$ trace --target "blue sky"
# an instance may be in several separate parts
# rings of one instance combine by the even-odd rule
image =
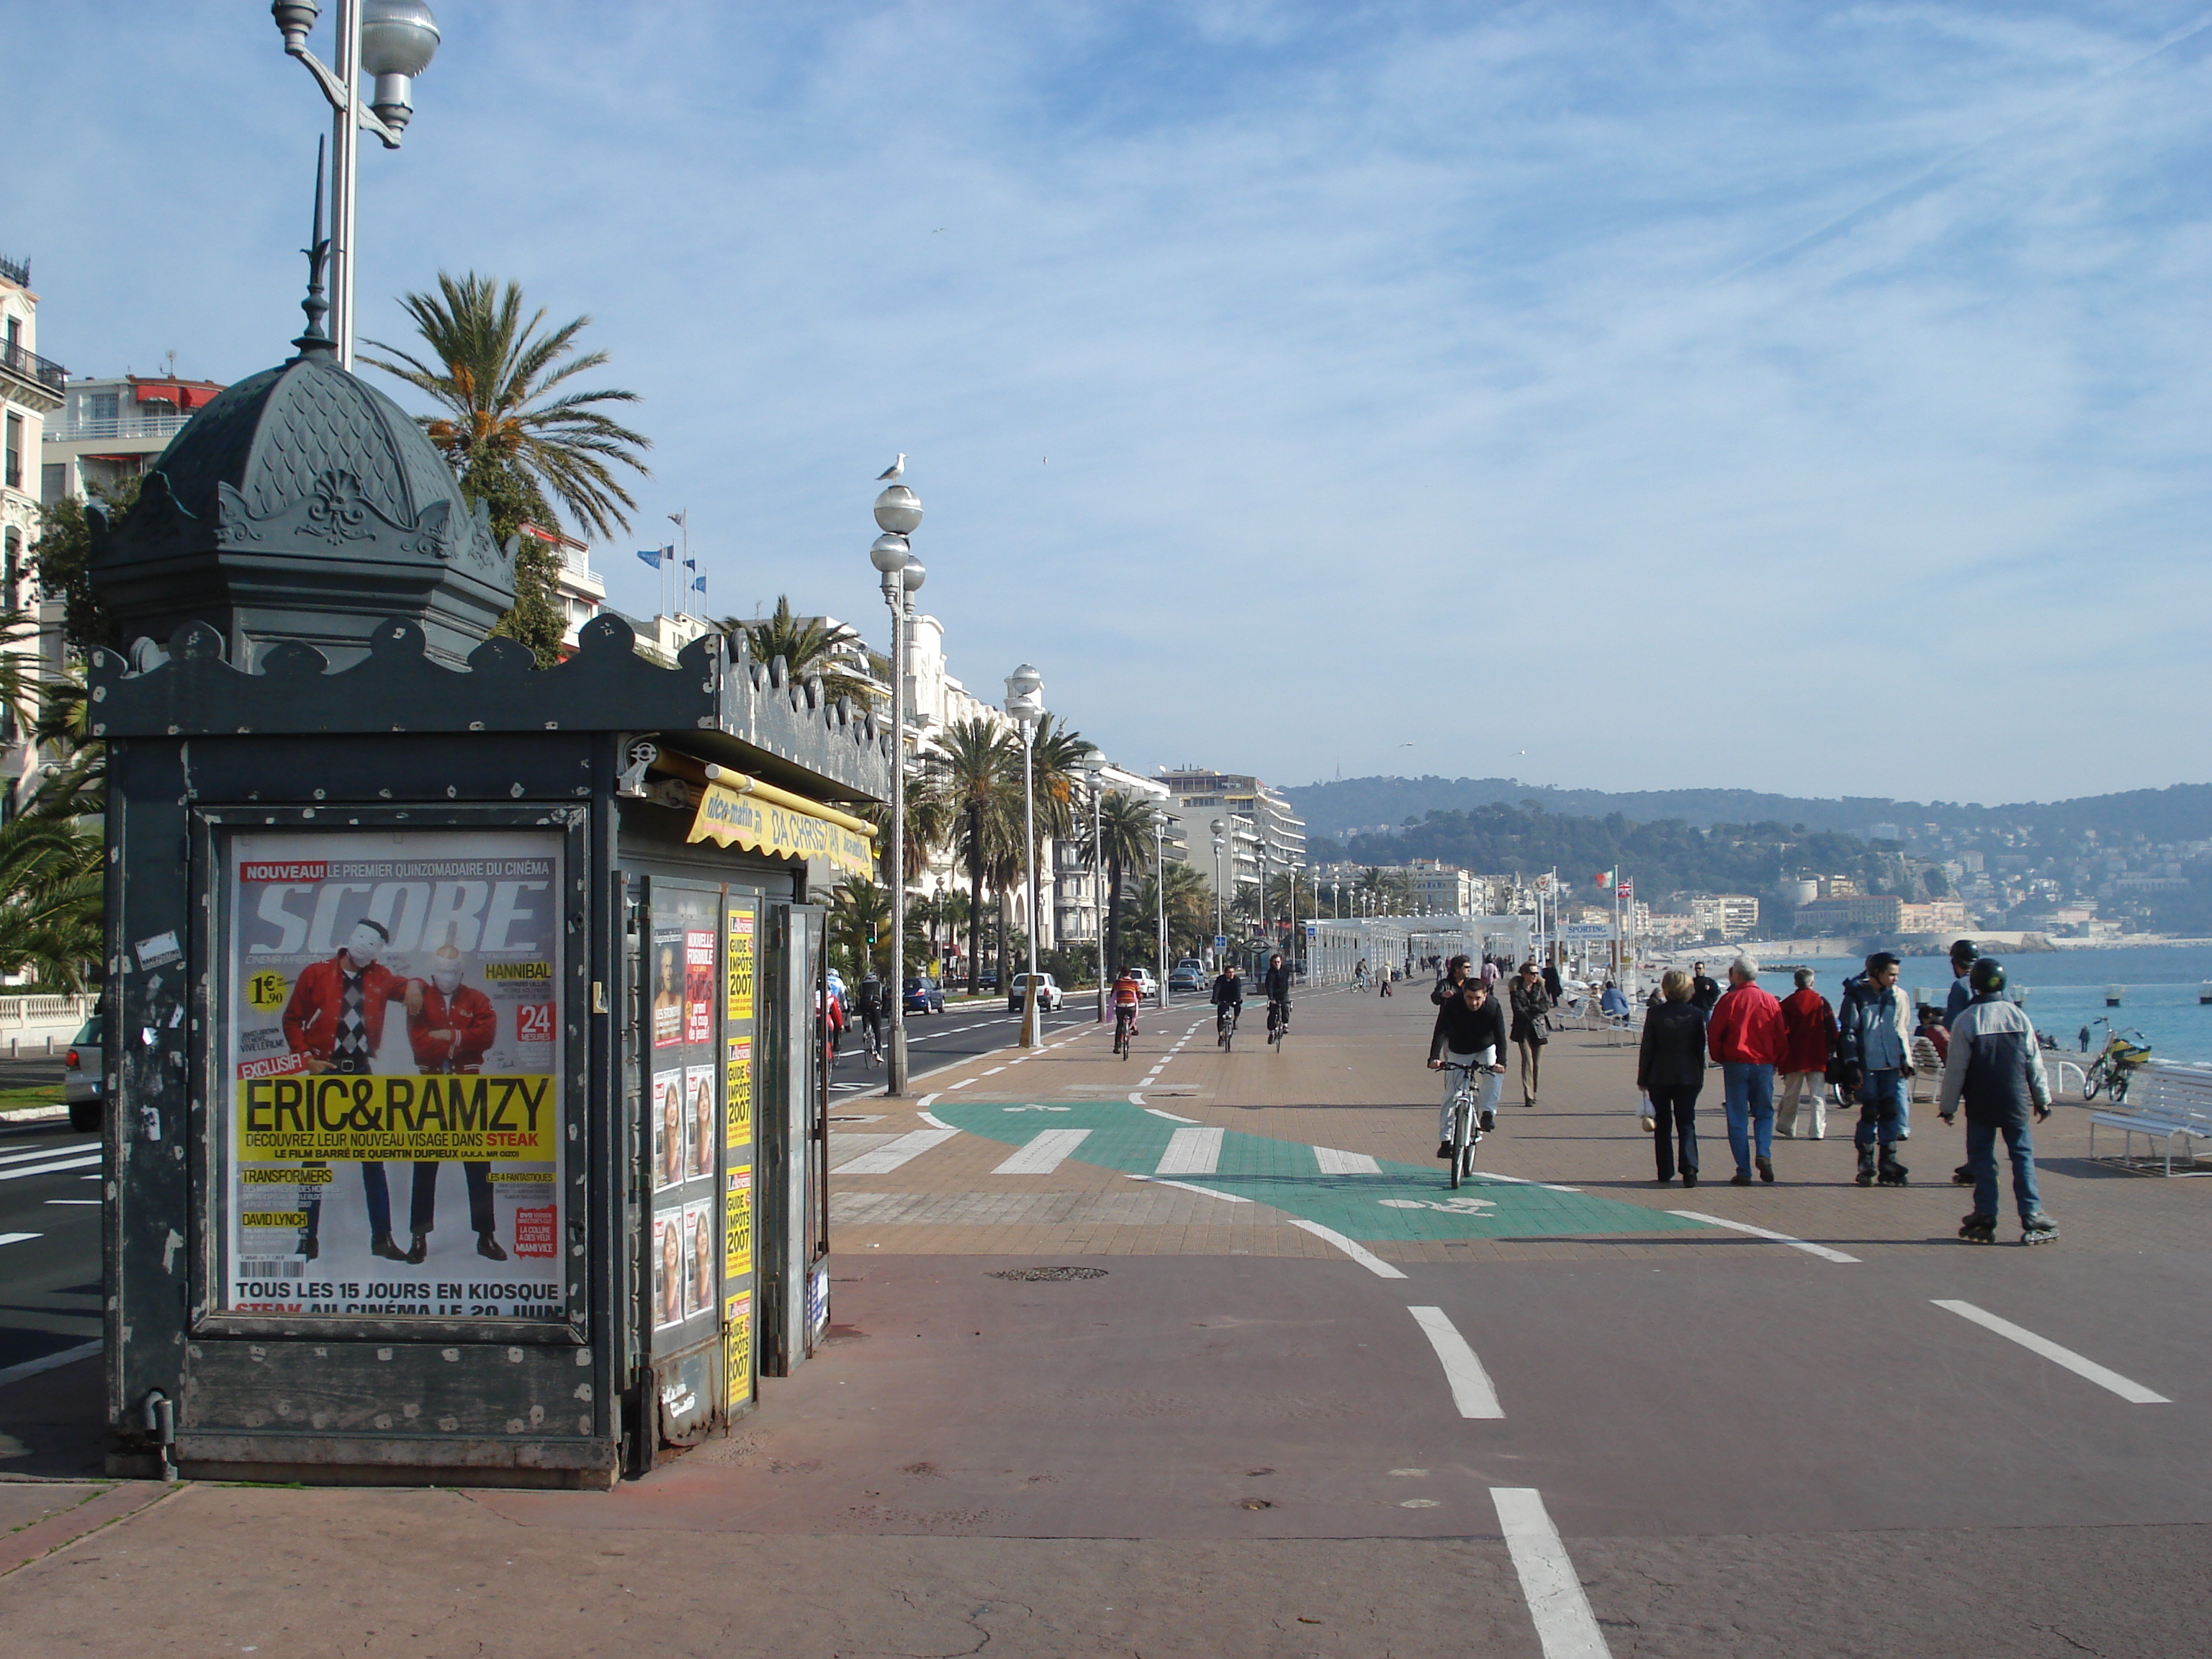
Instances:
[[[884,633],[866,549],[873,475],[902,448],[929,515],[916,540],[957,675],[987,695],[1024,658],[1039,665],[1051,706],[1129,765],[1194,761],[1294,781],[1375,772],[1492,775],[1607,789],[1710,786],[1996,801],[2212,778],[2212,471],[2211,13],[2192,4],[769,5],[434,0],[447,36],[402,152],[363,152],[360,332],[397,337],[396,295],[448,268],[514,277],[558,319],[585,311],[655,447],[635,535],[594,554],[621,606],[651,609],[653,578],[629,555],[685,507],[720,614],[791,596]],[[10,24],[16,165],[0,178],[0,252],[33,261],[42,349],[80,374],[160,368],[228,380],[279,359],[295,329],[308,173],[324,106],[256,0],[33,8]]]

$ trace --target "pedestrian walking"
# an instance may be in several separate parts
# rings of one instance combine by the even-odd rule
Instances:
[[[1534,1107],[1540,1080],[1540,1050],[1548,1040],[1547,1017],[1553,1004],[1534,959],[1525,961],[1519,975],[1510,984],[1511,1037],[1519,1052],[1524,1109]]]
[[[1893,953],[1877,952],[1866,958],[1865,973],[1848,983],[1839,1018],[1838,1049],[1851,1074],[1861,1108],[1854,1138],[1858,1155],[1856,1185],[1906,1186],[1909,1170],[1896,1159],[1895,1145],[1907,1134],[1906,1093],[1911,1075],[1911,1016],[1906,996],[1897,988],[1899,961]]]
[[[1739,955],[1729,968],[1729,988],[1717,1001],[1706,1024],[1711,1056],[1723,1066],[1727,1131],[1736,1165],[1732,1185],[1750,1185],[1753,1166],[1761,1182],[1774,1182],[1771,1152],[1774,1118],[1773,1085],[1776,1064],[1784,1053],[1784,1027],[1778,1001],[1757,984],[1758,963],[1747,956]]]
[[[1563,985],[1559,969],[1555,962],[1547,961],[1542,969],[1542,978],[1545,988],[1553,1006],[1557,1006],[1563,999]]]
[[[1661,999],[1646,1015],[1638,1054],[1637,1083],[1651,1103],[1657,1182],[1669,1183],[1679,1167],[1685,1188],[1695,1188],[1699,1167],[1693,1115],[1705,1071],[1707,1017],[1693,1002],[1691,976],[1677,968],[1664,974],[1657,994]]]
[[[1831,1003],[1814,988],[1815,973],[1802,967],[1795,971],[1795,990],[1780,1003],[1784,1036],[1775,1133],[1782,1139],[1795,1139],[1802,1098],[1810,1116],[1808,1139],[1825,1139],[1825,1115],[1827,1101],[1826,1074],[1833,1057],[1838,1026]]]
[[[2051,1092],[2035,1031],[2023,1008],[2002,998],[2006,981],[2001,962],[1981,957],[1968,970],[1972,1000],[1952,1018],[1950,1049],[1939,1095],[1939,1113],[1947,1126],[1964,1104],[1967,1158],[1974,1179],[1973,1211],[1964,1218],[1959,1237],[1968,1243],[1994,1243],[1999,1198],[1995,1152],[1996,1139],[2002,1134],[2012,1167],[2013,1189],[2026,1245],[2056,1241],[2059,1231],[2040,1208],[2031,1134],[2031,1119],[2039,1123],[2050,1116]]]
[[[1705,963],[1700,961],[1692,964],[1692,1000],[1701,1010],[1709,1016],[1722,994],[1721,987],[1705,974]]]

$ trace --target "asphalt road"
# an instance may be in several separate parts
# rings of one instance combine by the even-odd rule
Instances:
[[[908,1013],[906,1019],[909,1073],[917,1078],[929,1070],[1008,1046],[1017,1040],[1021,1017],[1006,1012],[1004,1001],[994,1000],[969,1005],[948,1005],[942,1014]],[[848,1031],[830,1080],[834,1097],[848,1097],[882,1088],[884,1079],[882,1066],[868,1064],[857,1030]],[[1042,1016],[1042,1029],[1048,1034],[1075,1025],[1097,1024],[1095,994],[1073,994],[1060,1012]],[[1170,1017],[1204,1001],[1198,996],[1170,997]],[[1160,1011],[1148,1006],[1146,1016],[1160,1018]]]
[[[0,1370],[98,1340],[100,1334],[100,1142],[97,1135],[71,1132],[64,1124],[0,1132]]]

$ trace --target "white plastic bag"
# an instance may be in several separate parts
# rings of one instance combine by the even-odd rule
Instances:
[[[1656,1133],[1656,1118],[1651,1103],[1647,1092],[1641,1094],[1638,1109],[1640,1128],[1647,1134]]]

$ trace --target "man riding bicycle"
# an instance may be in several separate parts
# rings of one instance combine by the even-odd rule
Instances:
[[[1142,1000],[1142,986],[1127,966],[1123,966],[1110,991],[1115,1020],[1115,1043],[1117,1048],[1138,1033],[1137,1020]]]
[[[1280,952],[1272,953],[1263,976],[1263,988],[1268,1003],[1267,1030],[1272,1039],[1279,1026],[1287,1033],[1292,973],[1285,963]]]
[[[1439,1006],[1431,1039],[1428,1069],[1443,1070],[1449,1065],[1480,1069],[1479,1130],[1487,1133],[1495,1127],[1495,1109],[1506,1067],[1502,1060],[1508,1037],[1503,1012],[1484,981],[1474,976],[1462,982],[1456,995]],[[1448,1079],[1440,1108],[1440,1159],[1454,1157],[1452,1115],[1461,1085],[1455,1079]]]
[[[1243,989],[1241,976],[1233,966],[1224,965],[1220,974],[1212,984],[1211,1000],[1217,1009],[1217,1033],[1225,1025],[1232,1030],[1240,1015],[1243,997]]]
[[[885,987],[872,970],[861,981],[857,988],[857,1011],[860,1023],[866,1035],[867,1054],[872,1064],[881,1053],[883,1018],[886,1011]]]

